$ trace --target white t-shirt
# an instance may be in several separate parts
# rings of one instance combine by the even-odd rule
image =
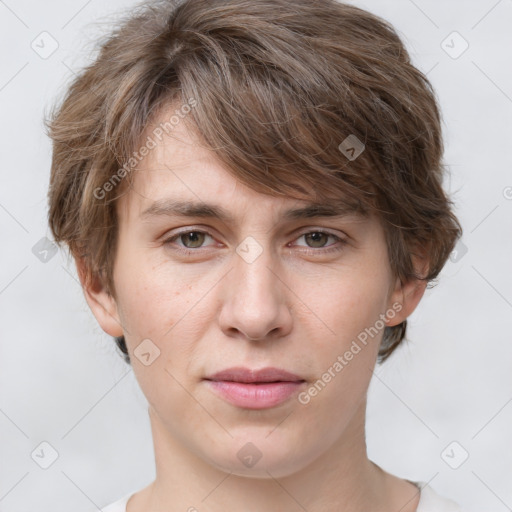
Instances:
[[[429,486],[423,482],[411,482],[420,488],[421,490],[419,503],[416,512],[462,512],[462,510],[455,502],[440,496]],[[102,512],[126,512],[126,505],[130,498],[135,493],[130,493],[114,503],[102,508]]]

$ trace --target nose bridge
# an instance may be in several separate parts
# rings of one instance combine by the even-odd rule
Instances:
[[[245,246],[248,250],[245,253],[241,243],[237,250],[237,257],[234,258],[234,267],[235,278],[238,283],[237,295],[241,298],[251,301],[257,301],[260,299],[269,299],[277,293],[274,273],[270,270],[275,266],[274,257],[271,250],[267,247],[253,245]]]
[[[270,247],[262,242],[258,241],[251,237],[247,237],[236,249],[236,256],[233,261],[235,278],[237,286],[236,293],[242,303],[245,301],[247,305],[256,306],[260,309],[266,304],[270,305],[275,300],[277,292],[274,273],[270,270],[275,266],[275,257]]]
[[[276,263],[276,256],[270,248],[248,236],[237,248],[233,258],[233,268],[226,286],[223,308],[221,316],[222,329],[231,331],[235,329],[251,339],[260,339],[266,337],[277,328],[282,331],[289,329],[291,321],[282,284],[275,274],[279,267]]]

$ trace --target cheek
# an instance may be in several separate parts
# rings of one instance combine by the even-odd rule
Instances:
[[[314,355],[317,384],[307,390],[302,403],[312,402],[325,412],[332,410],[328,403],[336,403],[340,422],[344,411],[351,409],[365,392],[372,374],[385,325],[380,316],[385,313],[387,293],[386,274],[379,275],[369,272],[364,273],[353,268],[323,284],[314,292],[309,291],[308,300],[309,309],[301,308],[302,325],[306,327],[307,350]]]
[[[132,338],[135,343],[139,337],[161,340],[170,334],[174,327],[180,323],[180,319],[184,318],[198,300],[197,296],[200,295],[200,288],[196,282],[185,275],[181,272],[177,272],[169,263],[152,263],[145,252],[132,251],[130,256],[126,256],[119,259],[117,269],[117,288],[119,299],[118,303],[124,326],[129,334],[126,338]]]
[[[317,335],[316,342],[339,350],[356,338],[361,333],[375,325],[381,314],[385,313],[387,301],[388,283],[385,276],[359,270],[355,268],[346,268],[343,273],[338,273],[329,279],[324,279],[316,282],[316,286],[297,287],[297,296],[304,299],[300,309],[304,316],[308,315],[317,319],[316,326],[320,326],[326,334],[327,339]],[[308,324],[313,325],[311,319]]]
[[[190,375],[195,375],[193,367],[199,342],[205,337],[205,333],[215,319],[216,311],[211,301],[212,296],[208,293],[218,280],[218,276],[201,273],[191,268],[180,271],[168,263],[155,265],[148,262],[148,257],[136,260],[132,257],[129,262],[127,257],[119,266],[119,309],[125,332],[126,341],[132,360],[132,365],[143,389],[149,393],[150,402],[153,390],[164,389],[170,398],[179,400],[181,389],[177,382],[184,383]],[[150,347],[149,352],[156,355],[154,360],[148,368],[138,356],[145,345]]]
[[[191,404],[190,395],[182,388],[187,386],[186,377],[193,359],[196,340],[200,338],[206,316],[207,301],[201,301],[201,287],[190,284],[190,279],[175,272],[171,273],[165,267],[155,268],[141,262],[139,266],[133,265],[129,267],[122,281],[122,286],[118,287],[120,314],[126,330],[125,337],[132,362],[133,369],[140,386],[149,403],[157,410],[184,410]],[[195,411],[189,419],[190,423],[201,416]],[[149,357],[144,361],[143,353],[150,353]]]
[[[385,305],[385,295],[380,287],[374,287],[375,282],[360,282],[349,286],[333,287],[315,298],[318,306],[318,311],[322,311],[322,320],[329,328],[327,337],[310,335],[308,339],[308,352],[314,354],[316,377],[298,398],[303,409],[304,419],[308,430],[321,432],[326,444],[333,442],[337,434],[343,431],[366,396],[374,368],[383,331],[382,321],[378,322]]]

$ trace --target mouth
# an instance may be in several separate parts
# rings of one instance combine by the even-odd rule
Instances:
[[[236,407],[248,409],[259,409],[272,408],[285,402],[301,388],[306,381],[297,375],[282,369],[270,367],[256,370],[240,367],[236,367],[218,372],[204,379],[211,390],[216,394]]]
[[[206,380],[217,381],[225,381],[256,384],[261,383],[284,382],[302,382],[305,380],[292,373],[282,369],[272,367],[268,367],[257,370],[241,367],[233,367],[216,373],[206,378]]]

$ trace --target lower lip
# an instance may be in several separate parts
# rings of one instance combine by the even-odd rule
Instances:
[[[289,398],[296,393],[299,388],[304,384],[304,380],[295,382],[285,381],[258,384],[252,383],[244,383],[228,381],[219,381],[205,380],[215,392],[234,405],[240,407],[250,409],[261,409],[274,407],[284,402]]]

